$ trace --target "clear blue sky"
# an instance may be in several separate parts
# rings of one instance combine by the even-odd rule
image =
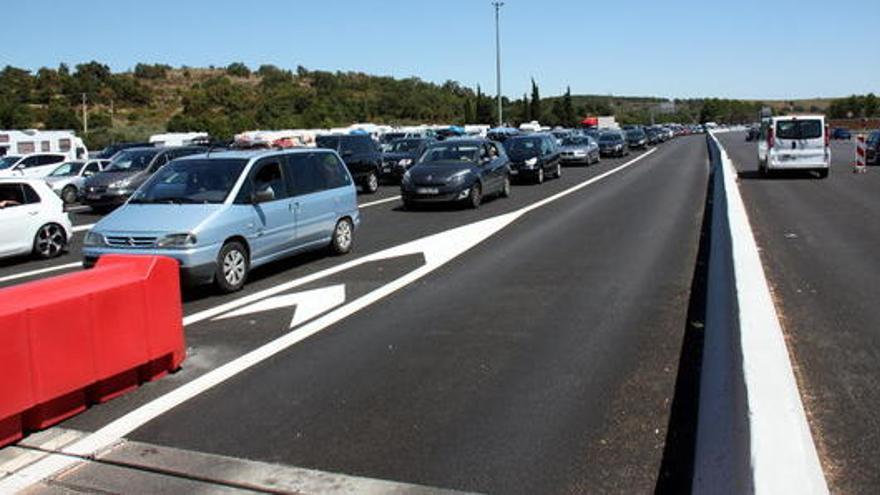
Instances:
[[[691,0],[545,0],[506,0],[502,16],[504,94],[517,97],[527,90],[530,76],[538,81],[543,94],[559,94],[569,85],[574,93],[683,97],[794,98],[880,92],[880,0],[739,0],[735,1]],[[86,0],[68,1],[28,0],[4,3],[3,27],[0,31],[0,63],[32,69],[97,60],[117,70],[131,69],[137,62],[160,62],[178,66],[223,66],[241,60],[254,68],[266,62],[290,69],[302,64],[310,69],[353,70],[398,77],[416,76],[433,81],[456,80],[471,87],[479,84],[494,94],[494,22],[490,0],[403,1],[301,0]]]

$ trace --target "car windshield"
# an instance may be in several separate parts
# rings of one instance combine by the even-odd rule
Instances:
[[[539,155],[540,153],[542,143],[542,139],[537,137],[531,138],[518,138],[507,140],[504,144],[505,149],[510,156],[515,159],[527,158]]]
[[[7,156],[0,159],[0,170],[9,168],[22,158],[20,156]]]
[[[876,143],[880,143],[880,132],[875,132],[870,134],[867,140],[867,142],[874,144]]]
[[[823,136],[823,128],[821,120],[817,119],[808,119],[806,120],[785,120],[777,122],[777,137],[780,139],[793,139],[797,140],[804,139],[815,139]]]
[[[618,134],[613,134],[609,133],[607,134],[602,134],[600,137],[600,142],[605,143],[611,143],[618,142],[621,140],[621,136]]]
[[[563,146],[583,146],[588,144],[585,138],[566,138],[562,143]]]
[[[124,150],[117,154],[105,170],[105,171],[116,172],[144,170],[160,150]]]
[[[477,163],[479,159],[479,146],[472,143],[463,144],[459,143],[447,143],[430,147],[420,158],[419,163],[436,162],[466,162]]]
[[[84,166],[84,162],[66,162],[61,165],[49,174],[50,177],[60,177],[73,176],[79,173],[83,166]]]
[[[158,203],[179,204],[216,204],[223,203],[232,190],[245,167],[248,161],[244,159],[193,159],[173,162],[161,168],[129,201],[133,204],[154,204]]]
[[[421,140],[398,140],[390,143],[388,150],[390,152],[398,152],[405,153],[417,151],[420,146],[421,146],[422,142]]]

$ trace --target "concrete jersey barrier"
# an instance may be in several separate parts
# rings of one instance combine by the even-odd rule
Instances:
[[[693,486],[693,493],[826,494],[828,490],[803,407],[784,338],[742,198],[737,185],[735,169],[716,137],[711,132],[707,137],[714,174],[713,212],[706,321]]]

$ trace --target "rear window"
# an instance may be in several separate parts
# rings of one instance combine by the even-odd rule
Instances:
[[[824,129],[823,131],[822,121],[817,119],[809,120],[792,120],[778,121],[776,133],[779,139],[795,139],[797,140],[822,138]]]

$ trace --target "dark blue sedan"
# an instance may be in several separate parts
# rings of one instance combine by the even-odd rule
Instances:
[[[401,185],[401,194],[405,207],[411,208],[419,204],[430,203],[460,203],[473,208],[479,207],[484,197],[493,195],[507,198],[510,194],[510,173],[509,160],[502,146],[495,142],[483,139],[452,138],[429,146],[415,165],[404,174]]]

